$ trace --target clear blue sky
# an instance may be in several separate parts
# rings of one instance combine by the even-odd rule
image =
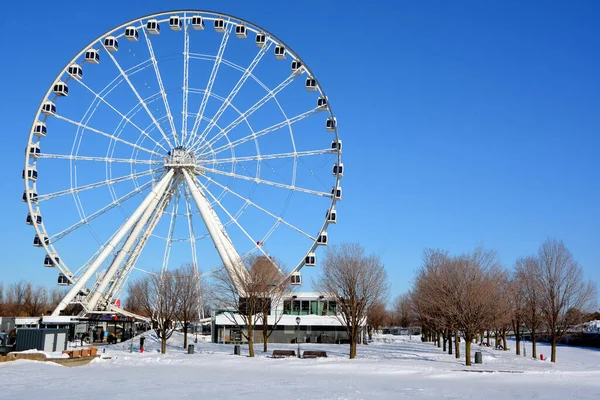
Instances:
[[[0,130],[4,139],[4,166],[0,171],[3,193],[0,202],[0,239],[3,258],[1,281],[10,282],[24,278],[51,285],[56,277],[40,266],[40,251],[31,246],[33,230],[25,224],[26,206],[21,202],[23,153],[28,132],[39,102],[60,69],[87,43],[115,26],[140,16],[170,9],[203,9],[225,12],[261,25],[283,39],[310,65],[328,95],[340,125],[340,136],[344,142],[344,198],[339,207],[340,222],[331,233],[331,240],[361,242],[369,252],[379,253],[387,267],[394,296],[408,290],[424,247],[437,247],[455,253],[467,251],[480,243],[498,250],[503,264],[510,268],[517,258],[534,252],[547,237],[563,239],[590,278],[600,283],[600,51],[600,3],[593,1],[455,1],[284,2],[162,1],[73,3],[69,2],[10,2],[3,5],[1,48]]]

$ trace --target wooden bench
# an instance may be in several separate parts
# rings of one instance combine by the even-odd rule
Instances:
[[[296,356],[296,352],[293,350],[273,350],[272,357],[275,358],[291,357],[295,357]]]
[[[327,357],[327,353],[324,351],[304,351],[302,358],[310,358]]]

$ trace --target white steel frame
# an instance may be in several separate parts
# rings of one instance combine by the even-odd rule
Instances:
[[[49,237],[49,243],[41,243],[47,254],[54,257],[58,254],[54,244],[86,225],[97,238],[89,223],[117,206],[128,218],[106,242],[97,239],[101,247],[90,260],[73,273],[62,259],[55,266],[73,285],[52,314],[57,315],[73,302],[80,302],[87,312],[118,310],[111,302],[120,294],[143,249],[163,215],[170,214],[170,225],[161,269],[168,267],[174,228],[178,216],[186,216],[193,267],[198,269],[193,218],[193,201],[224,266],[240,291],[247,272],[243,260],[226,231],[228,225],[235,224],[250,241],[255,241],[239,222],[239,216],[248,207],[253,207],[276,222],[260,242],[267,240],[279,224],[285,225],[313,242],[286,278],[303,268],[306,255],[313,253],[318,245],[317,238],[328,229],[329,222],[325,219],[316,235],[309,234],[272,212],[212,177],[224,176],[288,190],[290,194],[298,192],[331,199],[328,211],[334,210],[336,199],[330,192],[300,187],[295,183],[297,162],[308,156],[331,154],[331,147],[308,151],[297,151],[292,130],[292,124],[322,112],[334,117],[328,102],[326,107],[316,107],[288,118],[276,96],[298,78],[304,75],[316,78],[301,58],[281,40],[261,27],[230,15],[200,10],[181,10],[148,15],[125,23],[102,35],[83,48],[60,72],[42,100],[32,124],[25,153],[25,169],[36,168],[40,160],[68,160],[71,171],[71,188],[38,195],[37,201],[32,201],[29,193],[36,192],[37,181],[25,175],[25,191],[29,213],[42,215],[43,203],[67,195],[73,196],[80,220],[55,234],[47,233],[44,222],[33,225],[36,235]],[[163,24],[175,13],[181,18],[183,39],[182,123],[180,129],[176,127],[156,55],[151,36],[145,30],[146,21],[152,18]],[[29,154],[30,143],[39,145],[47,138],[34,135],[34,125],[55,118],[73,126],[77,131],[70,154],[44,153],[34,156]],[[96,48],[103,53],[103,63],[110,63],[119,73],[102,89],[97,91],[82,80],[70,77],[66,69],[75,63],[85,69],[84,54],[90,48]],[[252,73],[273,46],[284,46],[289,60],[299,60],[302,66],[273,88],[269,88]],[[107,51],[102,40],[109,35],[124,40],[124,28],[135,26],[151,57],[125,70],[119,62],[119,53]],[[225,29],[216,55],[190,53],[191,18],[200,14],[208,26],[216,19],[225,19]],[[249,35],[261,33],[266,34],[266,44],[259,48],[252,62],[245,68],[225,59],[225,52],[235,27],[244,24]],[[53,93],[54,83],[61,81],[68,85],[79,85],[95,98],[79,121],[61,114],[59,97]],[[293,159],[293,176],[290,185],[260,178],[260,163],[274,159]],[[287,128],[294,151],[271,154],[260,154],[257,138]],[[255,132],[247,118],[270,101],[274,102],[284,115],[284,120]],[[234,104],[234,99],[249,78],[265,90],[266,94],[247,110],[240,110]],[[79,185],[76,172],[77,162],[105,163],[107,180]],[[79,193],[103,187],[109,189],[113,201],[91,214],[85,211]],[[189,63],[196,59],[212,61],[213,65],[206,88],[189,88]],[[243,72],[228,96],[222,97],[212,91],[221,65]],[[79,154],[84,132],[105,137],[111,141],[105,157]],[[123,82],[138,99],[137,106],[126,112],[120,112],[106,97]],[[121,121],[112,133],[92,126],[91,119],[101,103],[120,116]],[[130,78],[151,66],[154,72],[159,91],[144,99]],[[126,214],[120,205],[152,188],[131,215]],[[256,143],[256,156],[235,156],[235,147],[251,141]],[[226,194],[244,201],[244,206],[236,212],[230,212],[221,201]],[[252,134],[231,141],[228,134],[243,122]],[[137,141],[131,142],[120,137],[126,125],[130,125],[140,132]],[[223,127],[219,125],[219,119],[229,107],[239,115],[234,121]],[[221,101],[221,105],[212,117],[205,116],[207,101],[212,97]],[[255,177],[236,172],[236,166],[243,168],[244,162],[257,163]],[[202,100],[197,112],[189,113],[189,94],[202,94]],[[133,182],[134,189],[119,197],[114,189],[115,183]],[[132,120],[142,109],[153,123],[142,128]],[[130,165],[130,175],[113,176],[112,166],[119,163]],[[116,143],[132,148],[130,158],[114,157]],[[157,119],[149,106],[155,101],[161,101],[167,115]],[[106,272],[87,289],[99,268],[109,257],[113,257]],[[58,106],[55,116],[41,113],[42,103],[51,101]],[[175,161],[165,154],[178,146],[186,148]],[[224,225],[214,210],[217,205],[230,219]],[[317,97],[327,97],[316,80]],[[217,197],[210,191],[210,184],[222,191]],[[178,211],[179,200],[185,201],[184,215]],[[340,187],[340,176],[335,176],[332,187]],[[230,172],[216,167],[232,164]],[[140,184],[137,179],[152,177],[150,181]],[[338,151],[334,161],[341,164],[341,155]],[[336,123],[333,140],[339,141]],[[188,126],[188,117],[195,118],[192,127]],[[230,151],[231,157],[218,156],[225,151]],[[266,255],[261,246],[256,243],[256,249]],[[157,139],[152,135],[155,130],[161,135]],[[138,158],[140,152],[151,158]],[[331,136],[322,142],[329,143]],[[204,120],[208,123],[201,129]],[[207,182],[201,183],[200,176]]]

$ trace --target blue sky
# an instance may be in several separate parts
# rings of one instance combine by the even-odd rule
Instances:
[[[231,14],[265,27],[289,44],[307,63],[323,85],[339,123],[344,146],[344,200],[338,207],[340,223],[330,231],[331,242],[360,242],[368,251],[380,254],[389,272],[393,297],[409,288],[424,247],[442,248],[457,253],[470,250],[478,244],[498,250],[502,263],[510,268],[518,257],[534,253],[547,236],[564,240],[590,279],[600,282],[600,210],[597,203],[600,192],[600,117],[600,44],[600,5],[593,1],[417,2],[400,1],[342,2],[255,2],[107,2],[74,6],[66,2],[12,2],[4,7],[1,43],[4,54],[0,69],[4,78],[0,83],[5,165],[0,172],[4,190],[0,209],[4,283],[24,278],[51,285],[56,276],[39,265],[43,256],[31,244],[33,230],[24,224],[26,208],[21,201],[23,157],[28,131],[40,100],[61,68],[88,42],[129,19],[168,9],[202,8]]]

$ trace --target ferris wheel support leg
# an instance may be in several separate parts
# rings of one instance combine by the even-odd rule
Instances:
[[[191,194],[198,208],[203,221],[212,239],[216,249],[229,275],[238,291],[242,291],[243,286],[242,283],[247,276],[247,272],[241,258],[233,246],[229,238],[225,236],[225,230],[218,217],[212,208],[209,201],[198,186],[193,180],[188,171],[184,169],[183,173]]]
[[[122,247],[117,253],[102,280],[95,290],[87,305],[89,310],[94,310],[96,307],[100,298],[115,275],[124,259],[131,251],[137,239],[146,225],[148,221],[155,211],[160,201],[164,196],[168,196],[167,190],[168,186],[165,186],[165,190],[159,195],[154,196],[140,218],[130,232],[128,237]]]
[[[167,207],[171,196],[164,196],[157,207],[155,212],[149,221],[145,230],[135,245],[128,258],[120,269],[116,277],[111,284],[104,297],[108,301],[119,297],[127,280],[150,236],[156,227]]]
[[[174,170],[169,170],[161,180],[148,195],[125,223],[121,227],[117,233],[113,237],[96,259],[87,269],[83,275],[79,279],[61,301],[53,312],[51,316],[58,316],[68,305],[90,279],[96,271],[126,234],[138,220],[151,203],[156,197],[161,198],[173,176]]]

